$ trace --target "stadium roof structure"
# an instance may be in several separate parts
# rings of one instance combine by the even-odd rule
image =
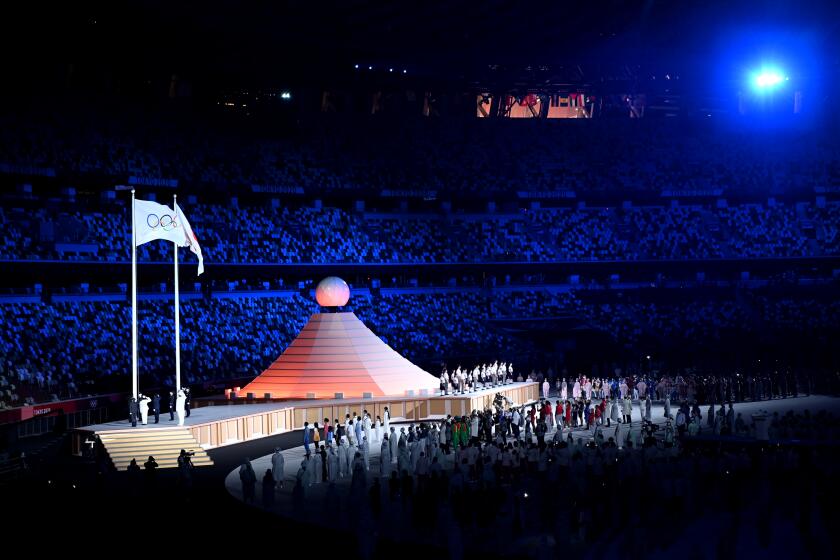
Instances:
[[[241,391],[246,394],[253,393],[259,398],[270,392],[271,398],[335,398],[337,393],[342,393],[344,398],[380,397],[385,396],[401,397],[411,394],[431,394],[439,385],[438,379],[409,361],[385,343],[351,312],[313,314],[298,336],[272,364]]]

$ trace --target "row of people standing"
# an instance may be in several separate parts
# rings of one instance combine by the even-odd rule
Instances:
[[[506,363],[501,363],[497,361],[492,364],[482,364],[472,369],[458,367],[450,373],[445,367],[442,371],[440,377],[440,390],[442,394],[464,393],[506,384],[513,380],[513,365]]]
[[[605,440],[601,429],[608,405],[605,400],[593,405],[589,403],[557,402],[558,409],[553,409],[551,401],[544,401],[530,407],[514,407],[495,415],[489,409],[482,412],[474,411],[468,416],[448,417],[442,421],[398,427],[388,426],[388,432],[379,432],[385,426],[377,422],[375,431],[354,426],[364,426],[369,414],[348,416],[344,424],[324,422],[325,441],[321,439],[317,422],[311,429],[306,422],[303,444],[306,452],[295,477],[295,492],[302,494],[314,484],[337,481],[352,477],[354,485],[359,478],[364,482],[370,467],[370,438],[374,433],[380,442],[379,475],[386,479],[396,472],[423,476],[439,472],[442,467],[440,453],[459,453],[463,450],[478,449],[482,442],[504,446],[510,442],[536,443],[538,449],[545,449],[550,425],[557,428],[554,441],[564,441],[563,427],[583,427],[584,418],[596,428],[595,439]],[[285,457],[277,447],[271,458],[271,466],[263,475],[263,504],[268,507],[274,505],[274,492],[285,485]],[[245,501],[251,503],[255,498],[257,479],[250,462],[246,460],[239,472]],[[590,410],[583,414],[584,405]]]
[[[611,379],[601,378],[590,379],[586,375],[574,379],[557,378],[555,387],[557,396],[564,401],[571,398],[576,400],[582,398],[586,400],[592,400],[593,398],[608,399],[615,395],[622,399],[629,394],[633,400],[643,399],[650,394],[653,385],[643,378],[638,378],[638,382],[627,378],[615,378]],[[550,397],[551,391],[551,384],[546,377],[541,386],[544,400]]]
[[[133,397],[129,399],[129,420],[132,426],[136,428],[138,419],[142,425],[147,425],[150,412],[154,417],[154,423],[158,424],[160,420],[161,404],[161,400],[160,395],[156,393],[151,397],[140,393],[136,399]],[[174,391],[169,391],[169,407],[170,421],[175,421],[176,414],[178,417],[178,425],[184,425],[184,419],[190,416],[190,411],[191,397],[189,388],[185,387],[177,391],[177,395]]]
[[[655,442],[650,394],[639,405],[640,430],[633,430],[633,401],[628,393],[624,399],[602,399],[598,402],[541,400],[538,404],[498,411],[473,411],[469,416],[449,417],[441,421],[399,427],[389,426],[387,433],[376,435],[381,441],[379,461],[379,475],[387,479],[396,474],[425,476],[439,473],[442,468],[441,454],[458,453],[457,465],[486,445],[488,450],[509,448],[511,444],[529,447],[528,456],[543,452],[549,445],[572,444],[572,428],[594,429],[593,440],[599,448],[607,442],[604,430],[616,422],[616,431],[609,440],[621,447],[640,447],[647,442]],[[308,450],[296,474],[296,492],[304,493],[306,488],[321,482],[334,482],[348,477],[365,482],[370,465],[370,431],[357,432],[339,424],[343,434],[315,447],[314,453]],[[271,466],[263,478],[263,497],[266,504],[273,504],[275,489],[284,486],[285,459],[278,447],[271,459]],[[710,408],[708,416],[715,419],[709,424],[716,434],[723,434],[732,429],[737,433],[746,432],[746,427],[739,414],[736,418],[731,402],[728,410]],[[677,411],[676,422],[679,438],[698,433],[702,415],[696,403],[691,407],[685,402]],[[247,460],[239,471],[247,501],[253,500],[257,478]],[[666,448],[675,444],[677,435],[669,406],[665,410],[664,442]],[[347,427],[364,422],[364,417],[355,416],[346,421]],[[552,430],[556,430],[550,442],[547,435]],[[630,429],[620,429],[621,424],[630,425]],[[565,428],[570,428],[567,438],[564,434]]]
[[[391,419],[389,408],[385,406],[381,417],[377,415],[374,421],[367,410],[363,410],[361,416],[354,412],[346,414],[343,424],[337,418],[331,423],[328,418],[323,418],[323,425],[316,422],[311,425],[308,421],[304,421],[303,436],[303,443],[306,453],[310,452],[310,445],[314,445],[316,450],[322,440],[329,446],[336,442],[340,442],[343,437],[347,437],[349,443],[353,445],[359,445],[364,437],[369,443],[382,440],[383,434],[388,432]]]

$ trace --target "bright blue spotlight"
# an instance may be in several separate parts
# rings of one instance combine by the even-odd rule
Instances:
[[[756,75],[755,74],[753,81],[755,86],[760,89],[766,89],[775,87],[788,79],[780,70],[763,70]]]

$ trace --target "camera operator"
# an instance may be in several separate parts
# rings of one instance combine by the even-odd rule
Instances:
[[[177,461],[179,476],[179,481],[184,492],[188,492],[191,488],[192,484],[192,473],[193,465],[190,458],[196,454],[192,450],[188,451],[181,449]]]

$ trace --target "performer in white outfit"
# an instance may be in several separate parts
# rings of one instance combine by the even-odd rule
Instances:
[[[274,453],[271,458],[272,470],[273,477],[280,488],[283,488],[284,484],[284,464],[285,460],[280,448],[276,447]]]
[[[371,423],[371,419],[368,413],[364,413],[363,424],[363,428],[366,440],[367,440],[368,444],[371,442],[371,430],[372,426]]]
[[[348,445],[346,436],[342,436],[341,443],[338,447],[338,476],[342,478],[350,474],[346,471],[347,459]]]
[[[337,446],[336,446],[334,441],[329,449],[329,453],[327,457],[328,473],[328,480],[331,482],[335,482],[338,480],[340,472],[339,457],[336,451]]]
[[[383,435],[383,431],[381,417],[377,416],[375,424],[375,428],[376,440],[378,442],[382,442]]]
[[[323,474],[322,463],[322,458],[320,453],[315,453],[310,457],[309,468],[313,469],[311,482],[316,483],[324,482],[321,479]]]
[[[346,447],[344,471],[347,476],[352,476],[353,470],[353,462],[357,449],[355,446],[349,445],[349,443],[346,443]]]
[[[386,480],[390,478],[391,462],[391,455],[389,441],[383,438],[381,445],[380,452],[380,477]]]
[[[147,424],[149,407],[151,400],[148,396],[141,394],[139,404],[141,418],[141,422],[144,426]]]
[[[178,391],[176,401],[176,411],[178,418],[178,426],[184,426],[185,410],[185,401],[186,399],[184,391],[182,389]]]
[[[362,455],[364,463],[364,467],[367,472],[369,469],[369,445],[367,437],[363,435],[363,439],[361,447]]]
[[[353,427],[351,423],[351,419],[349,414],[345,415],[344,427],[344,431],[345,435],[348,439],[348,444],[352,440],[353,434]]]
[[[398,435],[396,432],[394,427],[391,427],[388,434],[390,449],[390,454],[392,463],[396,462],[398,457]]]
[[[640,380],[637,384],[636,388],[638,392],[638,398],[640,399],[644,399],[647,393],[647,385],[644,380]]]

